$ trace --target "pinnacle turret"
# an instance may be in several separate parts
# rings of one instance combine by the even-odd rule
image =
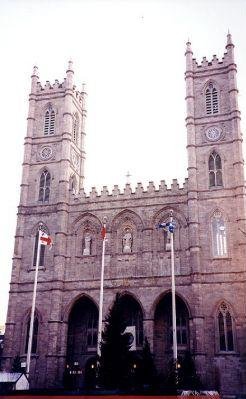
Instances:
[[[31,77],[31,93],[34,93],[36,91],[37,85],[39,79],[38,72],[38,68],[39,67],[35,66],[34,65],[33,70]]]
[[[73,68],[73,62],[70,60],[68,63],[68,68],[66,72],[66,84],[67,88],[72,89],[73,89],[73,77],[74,73]]]

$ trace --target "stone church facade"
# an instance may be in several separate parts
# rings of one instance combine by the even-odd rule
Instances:
[[[188,177],[181,188],[175,179],[169,189],[163,180],[158,188],[151,182],[145,192],[140,183],[133,192],[128,183],[122,193],[116,185],[111,194],[105,186],[100,194],[93,188],[90,194],[86,195],[83,188],[85,154],[84,150],[86,107],[86,93],[76,91],[73,80],[74,72],[70,61],[64,82],[40,84],[36,67],[33,71],[29,101],[20,201],[19,205],[3,359],[5,370],[10,369],[16,354],[25,360],[27,348],[27,334],[30,318],[38,228],[40,224],[55,239],[52,250],[42,249],[40,257],[30,378],[33,387],[62,387],[65,368],[76,364],[83,376],[96,353],[102,244],[101,231],[104,218],[107,217],[107,231],[103,315],[107,314],[117,293],[121,293],[122,316],[128,324],[136,327],[136,349],[140,351],[145,337],[149,340],[158,371],[164,374],[172,355],[171,329],[170,270],[170,247],[168,234],[156,229],[157,224],[168,220],[171,208],[176,224],[174,236],[175,259],[178,355],[182,356],[188,349],[194,358],[199,375],[206,388],[217,389],[226,394],[246,391],[246,222],[244,169],[236,72],[231,36],[228,33],[225,53],[221,61],[215,55],[210,62],[204,57],[200,65],[195,61],[189,41],[186,48],[186,80]]]

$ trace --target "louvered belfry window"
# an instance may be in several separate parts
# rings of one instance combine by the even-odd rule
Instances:
[[[53,110],[51,104],[45,113],[44,131],[44,135],[53,135],[55,131],[55,111]]]
[[[43,203],[47,202],[49,201],[50,191],[50,184],[51,178],[50,173],[46,170],[44,170],[41,175],[40,178],[39,192],[39,196],[38,200]]]
[[[206,107],[206,114],[209,115],[217,114],[219,112],[218,103],[218,93],[216,88],[211,82],[208,86],[208,89],[207,87],[205,95]]]
[[[223,186],[222,177],[222,166],[221,159],[218,153],[214,151],[210,155],[208,164],[209,170],[209,187],[219,187]]]

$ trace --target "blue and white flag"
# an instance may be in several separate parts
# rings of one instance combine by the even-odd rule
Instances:
[[[160,223],[158,224],[158,228],[166,229],[165,230],[170,232],[171,233],[175,232],[174,231],[175,226],[173,222],[165,222],[167,223],[162,222],[164,223]]]

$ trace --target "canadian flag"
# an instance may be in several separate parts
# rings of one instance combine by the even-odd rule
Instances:
[[[51,247],[49,248],[51,248],[53,244],[52,240],[50,236],[44,232],[40,230],[39,233],[39,243],[42,245],[47,245]]]

